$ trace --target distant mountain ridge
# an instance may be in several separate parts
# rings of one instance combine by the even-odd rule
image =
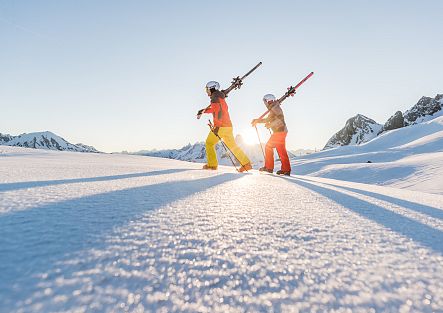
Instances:
[[[421,123],[427,121],[436,113],[443,109],[443,94],[437,94],[436,98],[423,97],[410,109],[404,112],[398,111],[387,120],[385,124],[382,125],[363,115],[359,114],[347,120],[347,121],[344,127],[330,138],[324,147],[323,150],[334,148],[339,146],[354,145],[358,145],[370,141],[384,132]]]
[[[132,154],[173,159],[199,163],[206,163],[206,150],[204,142],[198,142],[193,144],[189,144],[179,149],[151,150],[144,150],[132,153]],[[241,136],[242,135],[237,135],[235,139],[237,143],[250,159],[253,165],[257,167],[263,163],[263,154],[259,144],[251,145],[246,144]],[[216,152],[220,165],[232,165],[228,155],[220,143],[216,144]],[[296,157],[294,153],[287,151],[290,158]],[[310,152],[310,150],[298,150],[299,155],[304,151]],[[279,156],[275,153],[275,157]]]
[[[0,133],[0,145],[10,146],[14,146],[38,149],[68,151],[80,152],[97,153],[101,152],[91,146],[85,145],[81,143],[77,144],[72,144],[67,141],[63,138],[49,131],[39,132],[28,133],[22,134],[18,136],[12,136],[8,134],[4,134]]]

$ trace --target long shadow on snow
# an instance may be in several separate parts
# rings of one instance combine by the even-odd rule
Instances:
[[[114,180],[133,178],[142,177],[146,177],[158,175],[169,174],[192,170],[193,169],[169,169],[167,170],[154,171],[148,172],[117,175],[94,177],[83,178],[65,179],[59,180],[37,181],[22,182],[10,183],[6,183],[0,184],[0,192],[31,188],[65,184],[74,183],[79,183],[96,182]]]
[[[396,198],[381,194],[377,193],[354,188],[336,185],[329,183],[322,183],[322,184],[339,188],[371,197],[384,201],[388,202],[395,205],[427,215],[431,217],[443,220],[443,210],[433,207],[413,202],[401,199]],[[312,181],[300,178],[296,178],[309,182]]]
[[[54,263],[67,257],[70,253],[89,248],[96,247],[103,244],[103,236],[110,232],[116,227],[121,226],[140,215],[158,208],[172,202],[202,191],[214,186],[242,177],[241,175],[225,173],[214,177],[193,180],[169,182],[117,191],[60,202],[0,216],[0,293],[3,299],[11,299],[7,294],[26,294],[25,288],[31,289],[35,287],[35,274],[46,272],[53,267]]]
[[[303,181],[296,178],[285,178],[286,180],[304,187],[320,194],[330,199],[348,209],[387,228],[411,239],[418,243],[442,254],[443,254],[443,232],[397,213],[371,203],[328,188],[321,187],[309,182]]]

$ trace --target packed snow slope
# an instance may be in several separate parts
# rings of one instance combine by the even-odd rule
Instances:
[[[280,177],[253,172],[240,175],[228,167],[215,171],[200,170],[200,164],[157,158],[127,155],[85,154],[7,147],[0,147],[0,312],[280,312],[441,312],[443,307],[443,196],[392,188],[302,176]]]
[[[293,173],[312,176],[338,179],[348,181],[391,186],[432,193],[443,194],[443,110],[421,123],[385,132],[368,142],[360,145],[339,147],[323,151],[292,160],[292,167]]]

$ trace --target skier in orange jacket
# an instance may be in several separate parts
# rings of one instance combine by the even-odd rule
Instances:
[[[274,102],[277,100],[273,94],[267,94],[262,98],[266,106],[270,111],[267,118],[259,119],[254,119],[251,124],[254,126],[259,123],[265,123],[265,127],[272,129],[272,134],[265,147],[265,166],[258,170],[272,173],[274,169],[274,154],[273,149],[276,148],[276,149],[281,161],[281,170],[277,171],[277,175],[285,175],[290,176],[291,170],[288,154],[286,148],[286,138],[288,131],[285,121],[283,112],[279,104]]]
[[[215,130],[216,134],[211,130],[206,140],[206,148],[207,164],[203,165],[203,169],[209,169],[216,170],[218,166],[218,161],[216,155],[215,146],[220,139],[216,136],[218,135],[232,152],[241,164],[239,171],[242,172],[252,169],[251,163],[249,159],[236,143],[233,134],[232,122],[231,122],[228,110],[228,106],[225,100],[225,94],[220,89],[219,82],[211,81],[206,84],[206,91],[211,100],[209,106],[205,109],[198,111],[197,115],[198,119],[204,113],[212,113],[213,117]]]

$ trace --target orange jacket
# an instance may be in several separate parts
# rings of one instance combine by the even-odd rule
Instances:
[[[223,92],[216,90],[211,95],[211,102],[209,108],[205,109],[204,113],[213,113],[214,125],[216,127],[232,127],[232,125],[229,114],[227,104],[225,100],[225,96]]]

